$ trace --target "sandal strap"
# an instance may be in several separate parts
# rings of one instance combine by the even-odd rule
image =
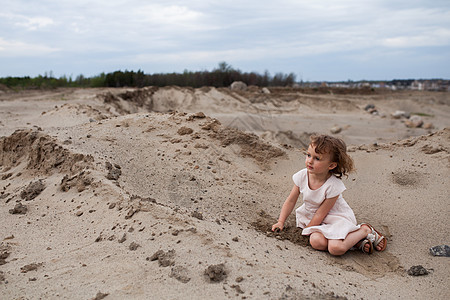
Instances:
[[[376,237],[373,233],[369,233],[366,238],[368,240],[373,243],[376,241]]]
[[[374,240],[372,242],[375,247],[384,239],[385,239],[385,237],[377,232],[374,228],[370,226],[371,230],[372,228],[372,233],[368,235],[372,235],[374,238]]]
[[[373,252],[373,244],[371,240],[370,242],[370,240],[366,238],[367,239],[365,239],[360,242],[359,249],[363,252],[368,254],[372,254]],[[364,250],[364,246],[367,244],[369,244],[370,245],[369,250],[369,252],[367,252]]]
[[[373,244],[374,247],[378,246],[378,245],[385,237],[377,232],[371,225],[367,223],[364,223],[360,225],[365,225],[369,227],[370,228],[372,232],[368,234],[367,239],[371,239],[370,240]]]

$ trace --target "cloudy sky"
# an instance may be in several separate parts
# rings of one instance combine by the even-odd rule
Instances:
[[[178,1],[164,0],[0,0],[0,77],[13,76],[36,76],[50,71],[57,77],[64,75],[75,77],[80,74],[91,76],[118,70],[143,70],[146,74],[191,71],[213,70],[222,61],[244,72],[295,73],[298,80],[310,81],[367,80],[388,80],[402,78],[450,78],[450,0],[369,1],[353,0],[281,0],[277,1],[193,0]]]

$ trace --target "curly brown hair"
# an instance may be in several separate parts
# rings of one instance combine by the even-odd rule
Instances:
[[[348,173],[352,172],[354,170],[354,166],[353,159],[347,154],[346,149],[346,145],[344,141],[338,138],[326,135],[312,135],[310,138],[310,144],[315,147],[315,152],[320,154],[329,153],[331,154],[331,161],[337,163],[336,167],[329,171],[337,177],[340,178],[344,175],[348,177]]]

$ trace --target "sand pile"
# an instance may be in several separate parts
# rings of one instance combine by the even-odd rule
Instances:
[[[450,130],[442,129],[416,137],[392,141],[350,145],[351,154],[358,170],[344,181],[348,189],[344,194],[360,222],[369,222],[389,237],[388,251],[368,256],[356,251],[337,258],[311,249],[290,216],[285,232],[274,234],[269,230],[292,186],[291,175],[303,167],[303,152],[286,142],[281,145],[259,137],[258,133],[227,127],[222,120],[203,112],[212,109],[197,98],[205,109],[191,111],[175,96],[172,112],[154,112],[156,94],[170,92],[176,95],[183,89],[152,89],[134,90],[73,91],[73,101],[43,99],[42,94],[2,101],[4,121],[0,131],[5,135],[0,140],[0,222],[1,234],[0,257],[0,293],[8,298],[45,298],[168,299],[185,297],[204,299],[244,298],[251,299],[314,299],[444,298],[449,292],[446,282],[449,276],[446,257],[434,257],[428,248],[448,243],[448,184],[450,161]],[[337,109],[335,115],[346,114],[391,123],[391,119],[368,115],[363,109],[352,108],[346,112]],[[232,93],[207,88],[187,92],[183,99],[194,99],[193,95],[223,94]],[[237,99],[229,107],[252,103],[249,96],[242,93],[231,96]],[[421,264],[429,274],[418,277],[408,275],[408,269]],[[20,111],[28,101],[36,101],[34,108]],[[325,124],[329,116],[318,112],[316,116]],[[445,104],[437,103],[430,110],[442,109]],[[54,123],[57,118],[70,120],[65,127],[62,121]],[[352,101],[352,106],[363,104],[364,99]],[[181,107],[188,112],[177,112]]]
[[[12,169],[17,167],[21,164],[26,164],[25,170],[44,175],[56,172],[68,172],[73,173],[78,171],[87,167],[89,162],[93,160],[91,156],[87,156],[80,154],[73,154],[69,151],[58,144],[56,140],[38,131],[24,130],[18,130],[10,136],[0,140],[1,158],[2,171],[7,172]]]
[[[254,133],[272,142],[297,146],[301,146],[308,142],[308,136],[315,132],[339,133],[348,143],[357,144],[392,141],[425,134],[448,127],[446,120],[449,116],[448,108],[450,101],[447,93],[402,92],[396,93],[383,91],[373,92],[354,90],[331,90],[327,93],[320,91],[314,93],[300,89],[273,88],[269,95],[258,88],[245,91],[232,91],[227,88],[214,88],[206,87],[199,89],[172,87],[159,88],[155,87],[148,88],[111,91],[96,96],[107,105],[111,105],[117,114],[123,114],[152,111],[162,112],[179,111],[190,113],[201,111],[212,117],[217,118],[226,126]],[[419,118],[423,125],[417,128],[408,125],[409,120],[392,116],[399,112],[403,112],[407,115]]]

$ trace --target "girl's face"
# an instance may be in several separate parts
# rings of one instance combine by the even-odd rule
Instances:
[[[331,153],[324,153],[320,154],[315,152],[315,146],[310,145],[307,151],[306,155],[305,164],[307,169],[309,173],[313,174],[322,175],[327,174],[330,170],[334,169],[337,165],[336,163],[331,161]]]

